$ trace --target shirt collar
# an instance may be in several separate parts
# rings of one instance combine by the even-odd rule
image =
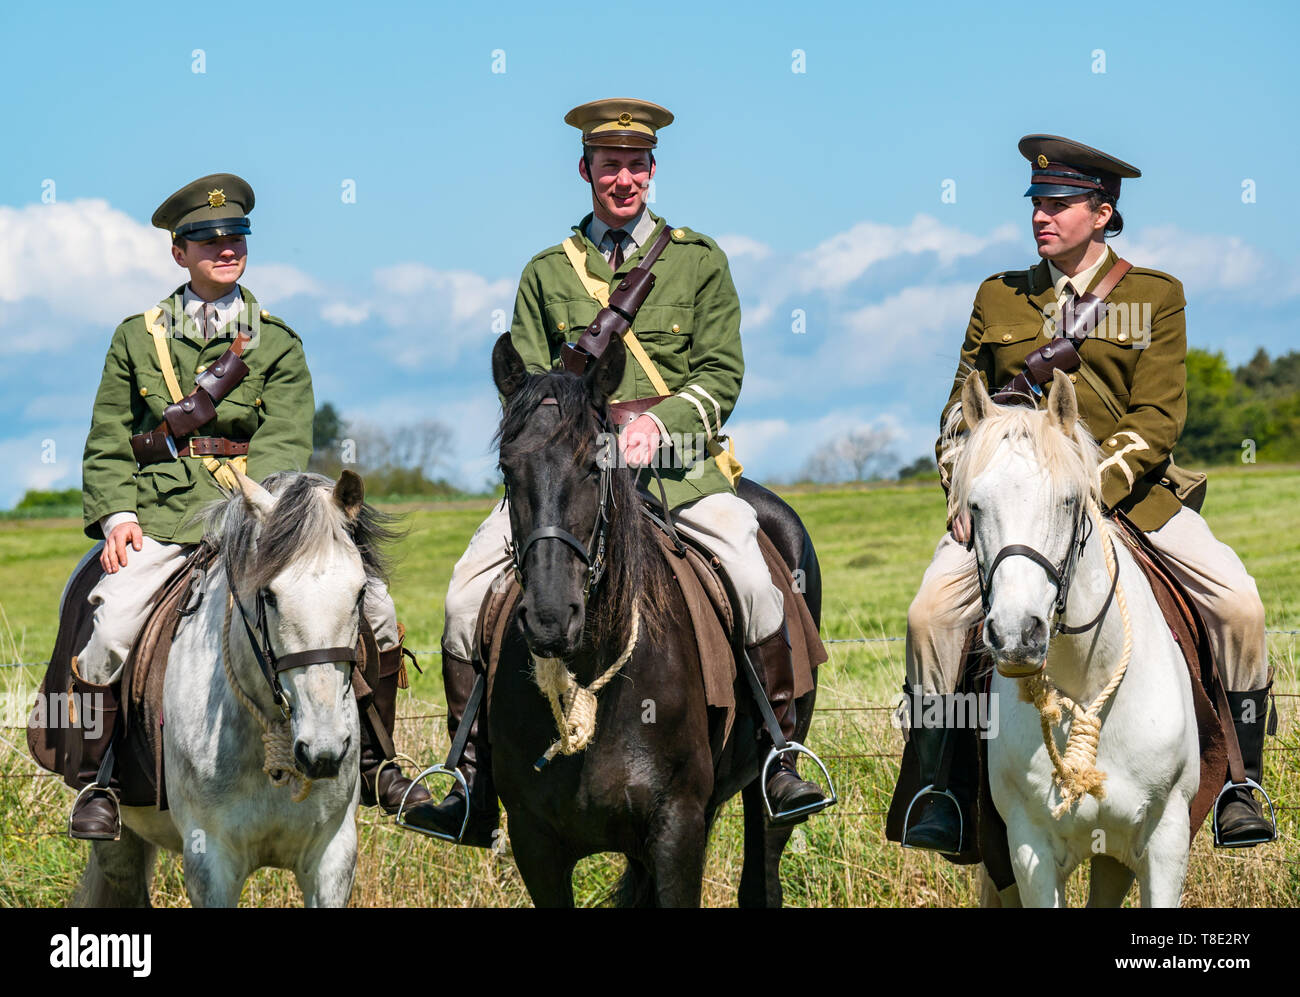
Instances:
[[[238,284],[224,296],[212,302],[206,302],[194,293],[188,282],[184,288],[182,309],[185,316],[201,330],[200,318],[205,304],[213,304],[216,309],[218,329],[223,328],[239,314],[244,305],[241,289]],[[197,338],[203,338],[200,330]]]
[[[624,231],[629,232],[629,237],[623,244],[626,258],[646,243],[656,224],[647,207],[643,206],[642,211],[630,225],[624,226]],[[610,227],[593,214],[588,227],[588,237],[598,249],[602,249],[602,243],[608,243],[611,251],[613,247],[613,239],[605,239],[610,231]]]
[[[1094,264],[1072,277],[1065,275],[1051,260],[1047,260],[1050,277],[1058,299],[1064,295],[1068,285],[1072,288],[1076,297],[1080,297],[1085,293],[1100,269],[1110,257],[1110,251],[1105,251]]]

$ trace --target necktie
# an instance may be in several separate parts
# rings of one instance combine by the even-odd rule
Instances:
[[[1071,327],[1074,310],[1076,306],[1076,297],[1072,285],[1067,282],[1064,292],[1059,300],[1060,310],[1056,328],[1056,338],[1065,337],[1066,331]]]
[[[215,304],[209,303],[205,303],[203,311],[203,336],[205,341],[210,339],[216,334],[217,324],[217,317]]]
[[[616,271],[620,268],[624,261],[623,243],[628,237],[628,233],[624,230],[619,229],[617,230],[611,230],[608,234],[614,245],[614,249],[611,264],[612,268]]]

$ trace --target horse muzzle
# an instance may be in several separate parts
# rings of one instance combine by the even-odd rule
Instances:
[[[1031,616],[1007,626],[990,615],[985,624],[984,631],[985,642],[990,651],[999,674],[1009,678],[1026,678],[1040,673],[1045,668],[1048,645],[1048,629],[1045,618]]]

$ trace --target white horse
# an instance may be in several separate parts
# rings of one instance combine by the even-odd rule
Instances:
[[[375,541],[388,538],[363,500],[362,479],[346,470],[337,483],[315,474],[281,473],[266,478],[266,489],[240,475],[241,491],[208,512],[208,538],[221,552],[208,574],[199,610],[181,623],[170,651],[163,692],[165,780],[169,810],[124,806],[120,841],[96,841],[76,901],[93,906],[147,905],[156,846],[181,852],[186,890],[194,906],[235,906],[248,875],[263,866],[292,869],[308,906],[345,906],[353,885],[357,846],[355,815],[359,794],[359,717],[349,682],[367,572],[383,574]],[[263,671],[241,614],[241,607],[264,649],[269,646],[272,667]]]
[[[983,635],[996,667],[991,690],[1000,708],[1000,731],[987,745],[992,800],[1006,823],[1016,885],[1000,897],[1005,905],[1063,906],[1068,875],[1084,860],[1091,860],[1089,906],[1120,906],[1136,874],[1144,907],[1179,905],[1189,850],[1189,804],[1199,785],[1199,741],[1187,667],[1140,568],[1099,511],[1098,446],[1079,420],[1075,392],[1068,378],[1057,370],[1045,410],[994,405],[977,373],[966,379],[961,406],[971,436],[960,446],[953,472],[954,502],[970,514],[986,612]]]

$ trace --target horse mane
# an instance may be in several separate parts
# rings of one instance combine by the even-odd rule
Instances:
[[[387,548],[404,534],[394,526],[398,518],[364,503],[352,522],[331,496],[335,481],[324,475],[308,472],[283,471],[270,474],[261,484],[278,499],[267,522],[261,524],[240,492],[211,504],[204,512],[205,540],[221,550],[232,579],[241,589],[260,590],[292,564],[321,556],[331,546],[345,541],[354,545],[361,557],[366,574],[388,583],[392,562]]]
[[[1005,439],[1023,445],[1047,474],[1053,495],[1062,497],[1071,492],[1086,495],[1094,505],[1100,505],[1101,490],[1099,469],[1100,451],[1095,439],[1080,418],[1068,435],[1050,420],[1046,410],[1019,404],[1009,405],[991,404],[988,414],[969,433],[965,432],[960,402],[949,411],[941,438],[941,462],[953,467],[949,498],[950,513],[968,511],[970,487],[978,473],[990,464],[996,451]]]
[[[642,499],[635,486],[635,471],[615,462],[611,472],[611,492],[606,539],[606,571],[587,608],[586,628],[593,647],[619,652],[626,643],[633,605],[638,606],[643,639],[662,634],[671,611],[673,586],[650,521],[640,513]],[[505,400],[503,415],[492,443],[503,451],[511,449],[544,398],[555,398],[558,419],[551,433],[533,449],[559,448],[572,454],[575,469],[596,461],[598,436],[602,431],[585,379],[561,372],[531,373],[520,388]],[[607,406],[602,406],[599,419],[612,428]]]

